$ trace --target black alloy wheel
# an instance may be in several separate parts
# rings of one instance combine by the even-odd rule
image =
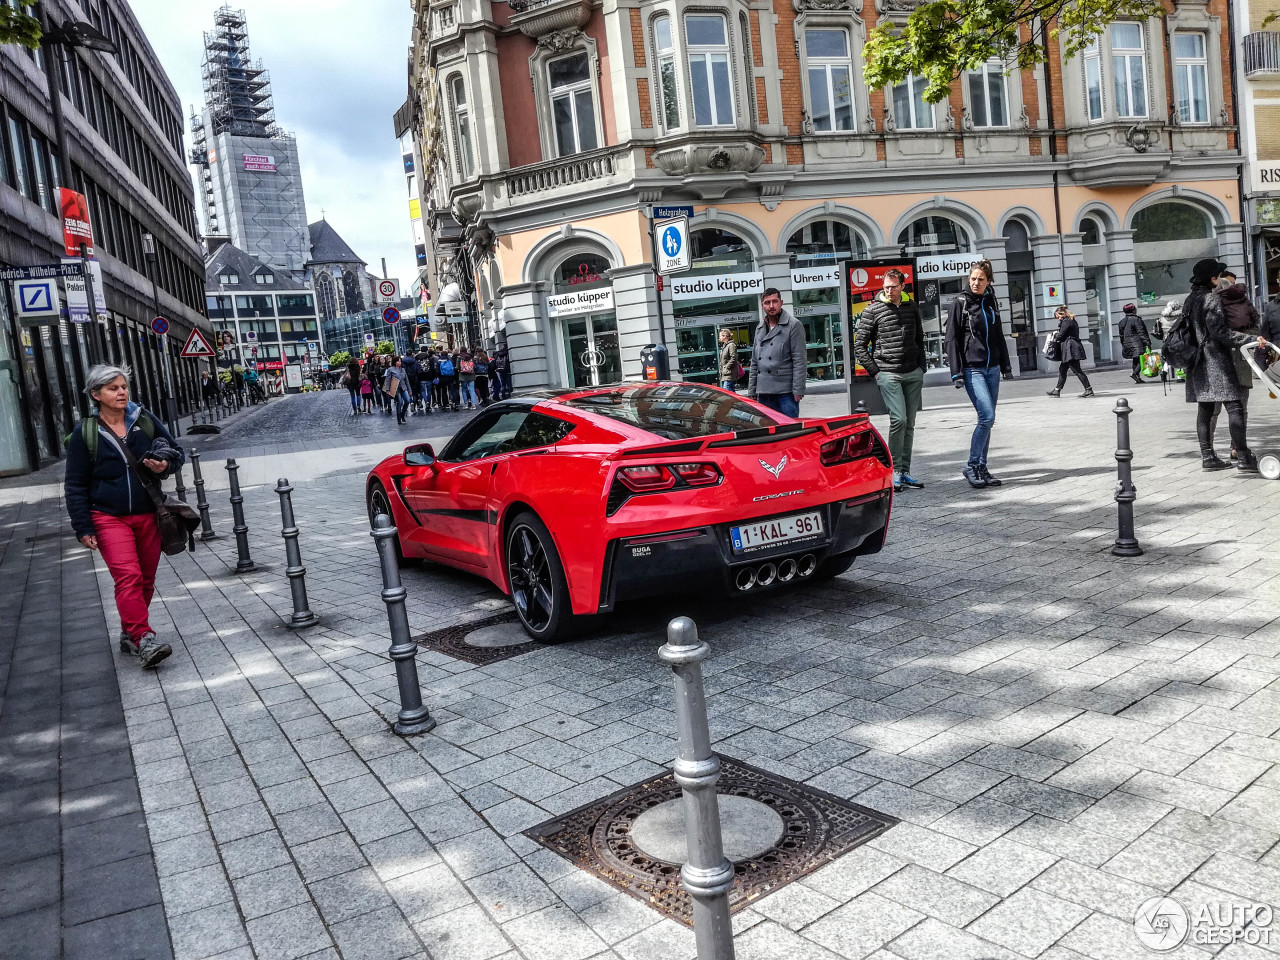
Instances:
[[[526,512],[516,517],[507,531],[506,542],[506,570],[513,602],[524,629],[534,640],[550,643],[567,637],[573,617],[570,612],[567,585],[561,564],[549,531],[536,515]]]
[[[368,518],[371,529],[374,528],[376,518],[380,515],[385,515],[392,519],[394,525],[395,519],[391,507],[388,494],[380,481],[374,481],[369,490],[367,498],[367,506]],[[399,530],[393,541],[398,563],[402,566],[407,562],[400,545]]]

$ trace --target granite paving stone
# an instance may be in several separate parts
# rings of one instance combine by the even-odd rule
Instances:
[[[899,494],[886,546],[835,580],[733,601],[663,598],[601,617],[582,638],[481,668],[425,648],[417,656],[424,697],[441,724],[431,734],[402,740],[387,730],[399,697],[392,664],[363,501],[364,471],[405,441],[379,417],[351,419],[339,391],[287,397],[242,415],[220,435],[183,441],[238,457],[259,571],[234,576],[235,542],[211,541],[161,562],[152,616],[175,653],[158,672],[115,658],[110,577],[69,536],[27,537],[66,531],[56,481],[0,483],[0,915],[0,942],[24,944],[23,960],[50,955],[169,957],[484,960],[677,960],[693,956],[692,932],[521,835],[525,829],[668,769],[676,750],[671,675],[653,653],[671,616],[693,615],[713,652],[704,666],[716,750],[903,820],[883,834],[734,915],[739,956],[823,960],[1094,960],[1146,956],[1131,927],[1136,903],[1168,891],[1193,903],[1267,896],[1280,885],[1279,604],[1274,597],[1280,526],[1259,481],[1201,474],[1187,448],[1186,404],[1104,369],[1091,373],[1102,400],[1070,407],[1046,398],[1039,380],[1004,384],[992,455],[1006,481],[997,495],[970,492],[955,470],[966,454],[973,410],[946,388],[927,388],[916,448],[927,489]],[[483,580],[426,564],[402,570],[413,631],[506,611],[510,602]],[[1124,393],[1142,423],[1133,440],[1143,558],[1112,558],[1113,398]],[[292,476],[312,599],[323,625],[296,633],[279,626],[291,608],[287,583],[268,557],[279,548],[275,477]],[[415,434],[439,444],[461,419],[412,417]],[[225,471],[208,469],[217,527],[225,524]],[[806,413],[840,413],[839,394],[805,397]],[[1263,412],[1250,423],[1261,447],[1280,438]],[[35,615],[23,595],[62,595]],[[1241,944],[1218,955],[1256,960]],[[1208,957],[1191,943],[1170,956]]]

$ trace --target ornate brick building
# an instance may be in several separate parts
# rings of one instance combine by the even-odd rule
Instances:
[[[946,102],[928,106],[914,77],[891,90],[866,88],[861,51],[870,28],[908,15],[911,0],[430,0],[418,0],[411,65],[411,98],[426,182],[423,213],[442,272],[473,290],[484,336],[507,340],[519,386],[583,384],[636,375],[640,347],[661,338],[672,348],[684,378],[713,380],[715,329],[730,326],[746,342],[758,318],[758,296],[694,297],[683,283],[655,289],[649,219],[655,207],[691,207],[692,276],[747,276],[749,289],[776,285],[808,331],[810,376],[817,381],[843,376],[837,289],[800,272],[848,258],[909,253],[940,283],[943,307],[973,259],[987,256],[997,267],[997,288],[1022,368],[1038,363],[1036,335],[1049,321],[1044,284],[1065,286],[1067,303],[1088,323],[1093,358],[1102,363],[1117,355],[1113,318],[1132,300],[1153,314],[1166,297],[1184,294],[1193,260],[1214,253],[1241,271],[1245,245],[1240,218],[1240,162],[1229,64],[1231,37],[1226,0],[1169,2],[1164,18],[1116,24],[1085,54],[1064,61],[1056,39],[1038,28],[1033,39],[1048,46],[1048,67],[1010,73],[996,60],[955,83]],[[939,364],[942,332],[937,308],[927,308],[929,350]],[[608,288],[609,297],[562,297],[562,293]]]

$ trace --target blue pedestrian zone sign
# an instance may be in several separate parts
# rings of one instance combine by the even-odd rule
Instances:
[[[683,245],[683,241],[681,231],[673,225],[668,227],[663,231],[662,241],[663,249],[667,256],[674,258],[678,256]]]
[[[388,307],[383,310],[382,315],[383,321],[389,324],[394,324],[399,322],[401,318],[400,312],[395,307]]]
[[[680,217],[655,223],[658,274],[665,275],[687,271],[691,266],[687,218]]]

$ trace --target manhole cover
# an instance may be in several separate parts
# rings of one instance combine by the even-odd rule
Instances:
[[[896,819],[723,756],[718,784],[727,854],[734,863],[735,883],[730,895],[730,910],[736,912],[755,900],[827,864],[898,823]],[[525,831],[526,835],[588,871],[685,925],[692,925],[691,899],[679,884],[683,830],[665,821],[672,810],[681,815],[680,789],[670,772],[627,788]],[[763,806],[782,823],[774,842],[764,849],[743,836],[773,822],[758,809]]]
[[[526,653],[542,645],[530,640],[520,625],[516,613],[510,609],[503,613],[454,625],[414,637],[415,642],[427,648],[476,665],[487,665]]]

